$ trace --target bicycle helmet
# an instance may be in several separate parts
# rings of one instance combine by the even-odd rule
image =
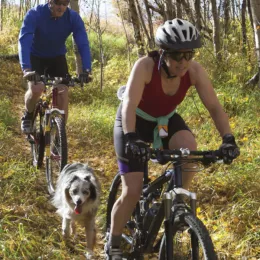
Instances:
[[[175,51],[181,49],[191,49],[200,48],[201,46],[200,36],[198,31],[194,25],[193,26],[190,22],[178,18],[174,18],[176,19],[166,21],[165,23],[158,28],[156,33],[155,40],[156,44],[162,49],[166,51]]]

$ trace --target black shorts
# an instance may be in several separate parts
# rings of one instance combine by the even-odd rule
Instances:
[[[68,73],[68,67],[65,55],[62,55],[51,58],[44,58],[38,57],[31,55],[30,59],[31,61],[32,70],[37,72],[40,75],[44,75],[52,77],[65,77]]]
[[[114,144],[117,157],[118,161],[119,170],[120,174],[124,174],[130,172],[143,172],[144,164],[140,163],[136,160],[129,160],[125,154],[125,140],[122,125],[122,119],[121,114],[122,107],[121,103],[118,109],[114,126]],[[136,115],[136,132],[139,138],[145,142],[152,143],[153,141],[153,134],[154,128],[158,125],[154,122],[148,121]],[[177,132],[182,130],[186,130],[190,131],[189,127],[186,124],[182,118],[179,114],[175,113],[169,120],[168,125],[168,136],[162,139],[164,149],[169,149],[168,144],[171,137]]]

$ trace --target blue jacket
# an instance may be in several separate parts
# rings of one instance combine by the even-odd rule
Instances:
[[[18,46],[20,62],[22,69],[31,68],[30,55],[31,54],[38,57],[46,58],[50,58],[65,54],[67,51],[65,45],[66,40],[71,33],[73,33],[73,37],[77,45],[82,60],[83,70],[87,69],[91,70],[91,56],[87,34],[83,21],[78,13],[68,8],[65,12],[62,17],[56,19],[52,17],[48,4],[38,5],[37,7],[30,9],[26,15],[21,28],[19,36],[19,42]]]

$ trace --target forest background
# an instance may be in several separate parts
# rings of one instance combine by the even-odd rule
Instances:
[[[240,157],[231,165],[217,165],[211,166],[198,173],[191,188],[198,193],[199,206],[198,214],[209,230],[220,259],[260,259],[260,154],[260,90],[258,86],[259,54],[260,3],[256,0],[209,0],[158,0],[152,1],[144,0],[112,1],[114,16],[107,19],[101,14],[102,0],[90,0],[83,2],[71,1],[71,6],[79,11],[83,3],[88,11],[84,18],[89,37],[93,63],[93,81],[82,90],[78,89],[70,90],[70,109],[67,130],[69,141],[69,162],[77,161],[88,162],[95,170],[102,183],[102,202],[98,215],[98,234],[97,253],[102,260],[106,201],[110,183],[117,170],[116,162],[113,146],[113,123],[119,102],[116,96],[117,89],[126,83],[130,70],[137,58],[156,48],[154,44],[154,31],[164,20],[176,17],[187,19],[196,24],[202,36],[204,46],[197,51],[195,59],[205,67],[210,76],[219,99],[230,118],[231,127],[241,151]],[[18,62],[1,59],[1,55],[16,54],[19,30],[26,11],[38,2],[23,0],[18,4],[7,0],[1,0],[0,25],[0,203],[0,259],[82,259],[84,251],[84,236],[82,230],[77,238],[72,239],[69,249],[63,241],[61,234],[61,220],[49,202],[45,182],[44,170],[36,170],[31,165],[29,145],[20,131],[20,120],[23,110],[23,98],[26,88]],[[178,109],[196,136],[199,149],[217,149],[222,142],[209,115],[201,103],[195,91],[191,89],[182,105]],[[73,75],[79,70],[80,61],[76,58],[71,36],[67,42],[69,68]]]

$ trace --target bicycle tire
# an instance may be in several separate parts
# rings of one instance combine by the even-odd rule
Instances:
[[[183,260],[181,259],[190,260],[217,260],[217,257],[214,248],[213,244],[208,231],[203,223],[196,217],[192,213],[188,212],[184,212],[183,209],[177,210],[174,213],[175,217],[173,221],[172,244],[173,242],[173,259]],[[165,240],[166,239],[164,234],[160,247],[159,256],[159,260],[165,260],[166,258],[165,254],[166,248]],[[186,251],[182,249],[185,247]],[[196,248],[198,244],[199,248]],[[199,243],[196,245],[197,241]]]
[[[63,118],[59,116],[54,116],[56,117],[51,118],[50,129],[50,156],[46,157],[46,171],[47,185],[48,191],[50,195],[53,195],[55,191],[57,179],[58,179],[59,175],[63,168],[67,163],[68,152],[66,132],[64,120]]]
[[[42,126],[43,124],[43,119],[44,115],[41,110],[39,106],[37,106],[35,111],[32,124],[33,125],[32,130],[33,128],[32,133],[29,137],[29,141],[31,145],[32,164],[38,169],[42,167],[44,155],[45,145],[45,139]]]

